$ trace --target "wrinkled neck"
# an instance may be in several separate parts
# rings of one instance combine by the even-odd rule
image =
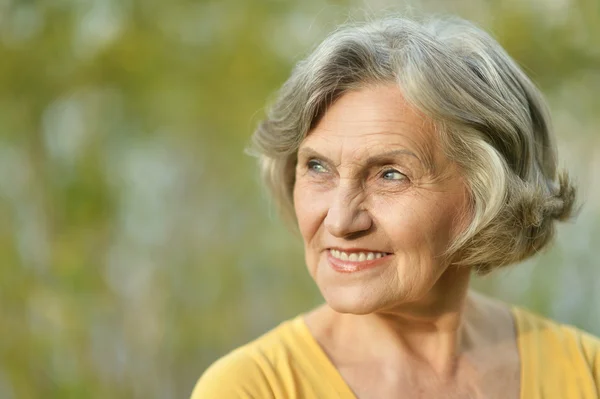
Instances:
[[[468,294],[470,271],[457,269],[446,272],[426,297],[412,303],[403,304],[368,315],[340,314],[336,316],[338,326],[337,330],[341,340],[351,345],[353,341],[366,352],[362,356],[380,357],[383,362],[407,361],[420,364],[431,369],[441,378],[449,378],[454,374],[458,359],[462,354],[471,350],[476,340],[476,328],[468,317],[473,306]],[[389,356],[392,352],[397,352],[397,356]]]

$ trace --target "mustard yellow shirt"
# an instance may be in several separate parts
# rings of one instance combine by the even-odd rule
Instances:
[[[199,380],[192,394],[192,399],[216,399],[319,398],[356,399],[353,393],[309,331],[301,315],[285,322],[256,340],[233,351],[210,366]],[[521,361],[521,399],[600,399],[600,340],[574,327],[559,324],[514,306],[512,310],[516,322],[519,353]]]

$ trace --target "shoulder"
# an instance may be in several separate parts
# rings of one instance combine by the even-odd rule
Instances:
[[[517,326],[519,346],[524,366],[529,369],[535,368],[542,374],[554,376],[558,379],[565,378],[571,375],[581,384],[589,382],[600,389],[600,338],[568,324],[563,324],[518,307],[513,307],[513,312]]]
[[[286,359],[290,357],[289,350],[294,331],[294,323],[298,323],[296,318],[285,322],[253,341],[232,351],[212,364],[201,376],[194,389],[191,398],[196,399],[217,398],[221,399],[246,398],[273,398],[278,397],[286,382],[282,380],[285,375]]]
[[[513,305],[512,309],[518,328],[519,336],[525,336],[530,335],[542,339],[544,338],[576,342],[584,352],[591,354],[600,351],[600,338],[571,325],[558,322],[537,314],[533,312]]]
[[[273,397],[268,381],[265,376],[265,371],[256,360],[248,346],[244,346],[235,350],[218,360],[209,367],[200,378],[195,387],[191,397],[193,399],[216,398],[230,399],[237,398],[266,398]]]

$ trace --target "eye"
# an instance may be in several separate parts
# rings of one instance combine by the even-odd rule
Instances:
[[[323,173],[327,171],[325,167],[318,161],[313,159],[314,160],[310,160],[307,162],[307,166],[309,170],[318,173]]]
[[[394,169],[387,169],[389,170],[385,170],[382,174],[382,178],[386,180],[402,180],[406,179],[406,175],[403,174]]]

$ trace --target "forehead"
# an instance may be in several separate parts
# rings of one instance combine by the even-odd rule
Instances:
[[[390,149],[405,148],[414,152],[421,156],[429,156],[436,144],[433,125],[430,120],[405,101],[399,88],[393,85],[367,87],[359,90],[348,92],[331,105],[319,122],[300,146],[309,146],[320,150],[350,152],[358,155],[375,151],[389,151]]]

